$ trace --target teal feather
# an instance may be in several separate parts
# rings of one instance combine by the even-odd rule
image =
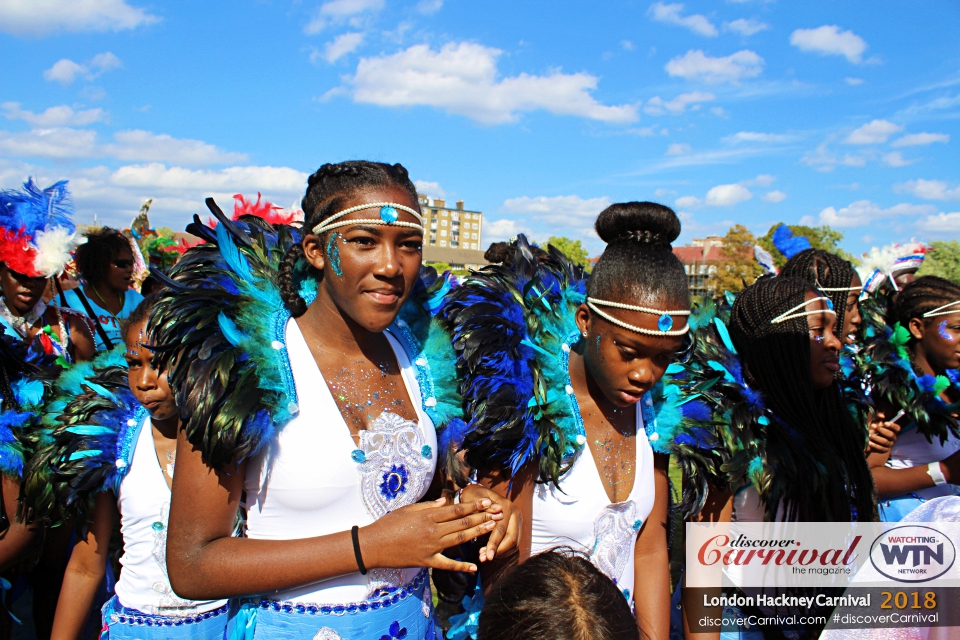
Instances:
[[[235,323],[231,320],[221,311],[218,315],[217,319],[222,332],[228,341],[235,346],[240,345],[244,338],[244,336]]]

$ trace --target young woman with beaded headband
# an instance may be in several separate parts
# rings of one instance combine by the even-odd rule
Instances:
[[[502,563],[513,565],[544,549],[572,544],[590,554],[591,561],[614,582],[634,608],[644,636],[668,637],[670,585],[667,544],[668,448],[671,434],[660,432],[652,390],[686,343],[689,296],[683,265],[672,253],[671,243],[680,234],[680,222],[671,209],[648,201],[613,204],[600,214],[594,227],[607,246],[588,279],[551,246],[549,256],[540,259],[521,236],[508,266],[490,266],[471,276],[449,295],[441,316],[453,329],[469,423],[461,446],[480,483],[513,500],[524,515],[520,550]],[[485,587],[498,579],[502,567],[485,576]]]
[[[715,429],[724,462],[721,472],[711,479],[710,494],[697,518],[709,521],[871,521],[876,519],[873,484],[863,451],[863,438],[846,407],[837,381],[841,341],[836,334],[836,314],[832,301],[809,282],[783,276],[762,278],[738,295],[726,322],[719,316],[702,330],[720,332],[722,348],[695,350],[684,378],[677,377],[685,404],[704,403],[702,415],[690,419],[705,429]],[[698,603],[684,601],[686,621],[697,620]],[[819,629],[803,628],[799,637],[817,637]],[[772,630],[769,637],[782,637],[779,630]]]
[[[838,378],[849,407],[858,417],[857,421],[868,441],[866,445],[868,452],[888,453],[900,428],[896,423],[890,423],[885,420],[886,415],[870,405],[862,378],[864,368],[861,344],[864,338],[861,329],[863,321],[860,311],[860,301],[862,282],[855,268],[846,260],[837,255],[818,249],[806,249],[792,256],[780,272],[781,276],[801,279],[813,284],[821,292],[831,299],[836,316],[836,326],[842,328],[838,336],[844,344],[840,354],[841,371]]]
[[[868,345],[868,381],[875,404],[889,415],[896,413],[903,426],[891,452],[873,454],[868,458],[881,500],[880,511],[884,520],[897,522],[922,503],[936,497],[960,494],[960,426],[957,415],[960,410],[960,390],[957,385],[960,362],[960,285],[935,276],[924,276],[904,286],[896,297],[889,322],[892,326]]]
[[[292,637],[332,639],[399,638],[435,640],[435,629],[427,567],[474,572],[477,566],[444,557],[442,550],[490,532],[481,562],[512,543],[517,525],[509,503],[481,488],[471,488],[455,503],[452,495],[441,496],[436,429],[460,409],[453,386],[440,384],[440,370],[453,364],[448,336],[431,339],[429,308],[448,286],[444,280],[421,282],[423,224],[414,187],[402,165],[352,161],[325,165],[310,177],[303,203],[304,231],[248,216],[233,223],[208,199],[219,224],[214,231],[195,222],[189,229],[208,242],[187,252],[171,273],[170,292],[163,297],[151,321],[151,333],[169,360],[169,375],[185,420],[179,443],[167,542],[169,577],[177,595],[190,599],[237,598],[230,624],[235,637]],[[242,539],[231,536],[241,496],[245,496],[246,526]]]

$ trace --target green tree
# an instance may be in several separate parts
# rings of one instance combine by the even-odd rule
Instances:
[[[559,236],[551,236],[545,244],[552,245],[566,256],[572,262],[585,267],[590,265],[590,257],[588,252],[583,246],[580,240],[572,240],[568,238]]]
[[[745,226],[737,224],[728,230],[724,238],[724,244],[720,252],[720,257],[714,278],[715,289],[718,294],[728,291],[737,293],[744,288],[744,283],[749,285],[758,277],[763,274],[763,269],[756,261],[754,255],[754,247],[757,242],[756,238]]]
[[[821,249],[833,253],[849,261],[855,265],[859,264],[859,260],[839,247],[839,243],[843,240],[843,233],[826,225],[815,227],[800,225],[786,225],[797,236],[803,236],[807,238],[814,249]],[[787,258],[776,249],[772,239],[774,231],[784,223],[776,223],[768,230],[767,234],[759,239],[757,243],[772,254],[776,267],[781,268],[787,263]]]
[[[934,241],[930,243],[930,249],[926,255],[922,266],[917,273],[917,276],[934,275],[950,280],[956,283],[960,283],[960,242],[953,240],[951,241]]]

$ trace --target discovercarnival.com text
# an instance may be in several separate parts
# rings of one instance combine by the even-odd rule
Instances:
[[[828,619],[823,616],[781,616],[763,617],[755,616],[733,617],[725,617],[716,618],[707,616],[700,619],[699,624],[701,628],[737,628],[766,627],[772,626],[781,627],[814,626],[824,626]]]

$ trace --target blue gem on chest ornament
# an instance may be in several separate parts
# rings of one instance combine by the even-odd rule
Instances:
[[[401,493],[405,493],[408,476],[408,473],[404,465],[392,465],[391,469],[383,474],[380,489],[382,495],[389,500],[393,500]]]
[[[390,224],[394,223],[398,220],[399,214],[396,208],[388,205],[381,207],[380,212],[380,217],[385,223]]]

